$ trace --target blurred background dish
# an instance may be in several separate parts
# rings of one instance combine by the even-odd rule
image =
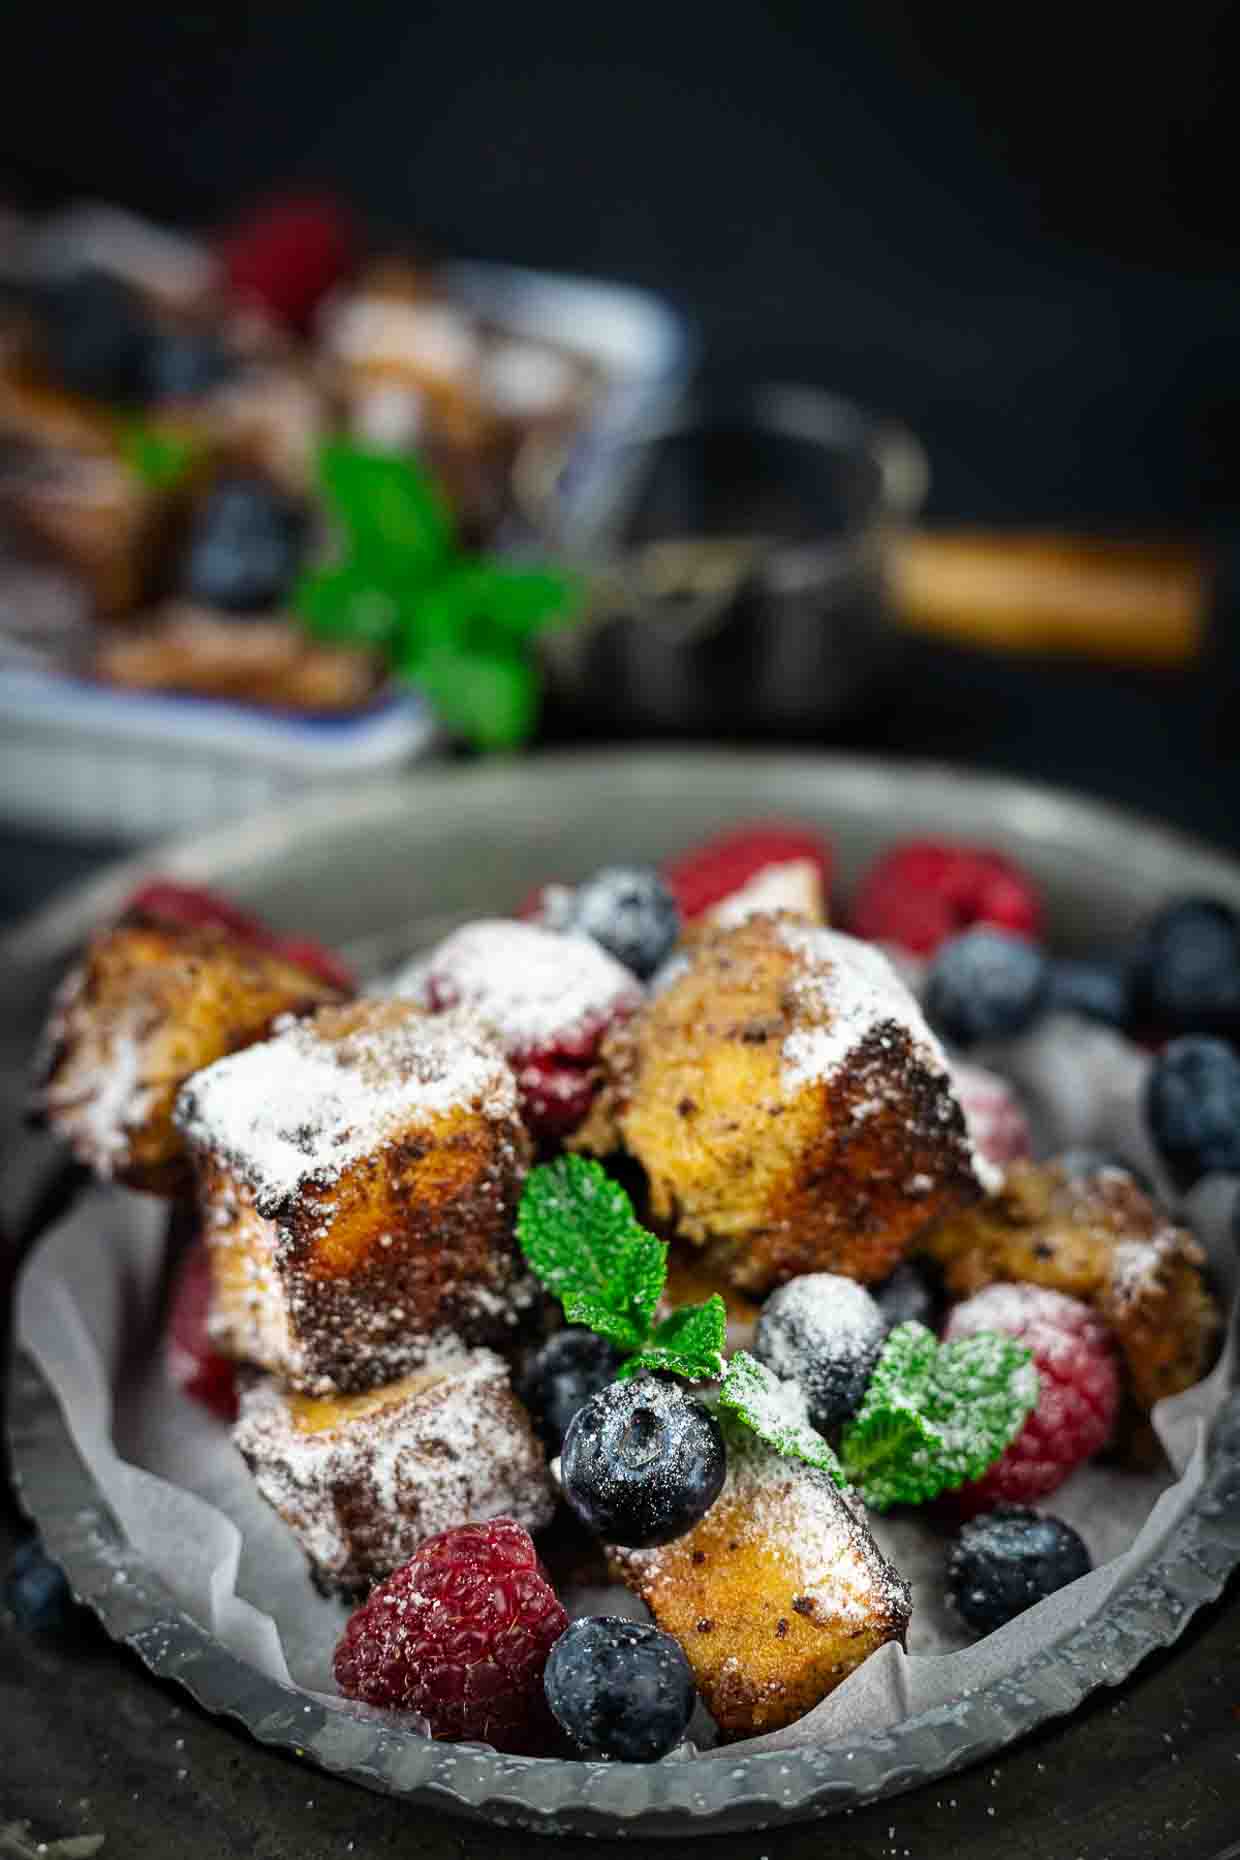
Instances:
[[[698,396],[589,454],[588,468],[556,467],[554,449],[543,437],[531,437],[518,472],[518,489],[543,517],[552,552],[579,570],[586,582],[586,613],[576,624],[546,633],[543,652],[563,701],[616,735],[653,729],[761,735],[834,724],[868,698],[891,663],[894,637],[887,593],[896,552],[927,491],[928,466],[918,442],[904,430],[811,387],[769,384],[723,396]],[[556,492],[563,476],[573,479],[569,492]]]

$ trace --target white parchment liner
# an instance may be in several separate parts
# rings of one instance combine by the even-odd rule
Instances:
[[[101,1187],[90,1191],[41,1243],[23,1273],[18,1297],[18,1337],[58,1397],[75,1444],[131,1543],[185,1610],[237,1655],[278,1681],[302,1687],[343,1710],[360,1710],[335,1698],[329,1662],[347,1610],[313,1590],[302,1554],[284,1525],[259,1496],[225,1427],[170,1383],[160,1345],[166,1264],[166,1210],[155,1200]],[[840,1741],[958,1698],[1019,1667],[1032,1654],[1070,1633],[1153,1560],[1200,1488],[1207,1431],[1233,1375],[1238,1261],[1231,1229],[1238,1185],[1220,1177],[1199,1187],[1183,1211],[1210,1254],[1212,1275],[1230,1313],[1224,1356],[1205,1382],[1155,1408],[1153,1419],[1169,1463],[1151,1475],[1092,1465],[1079,1471],[1045,1505],[1080,1530],[1096,1563],[1093,1572],[977,1643],[945,1604],[943,1572],[949,1537],[914,1514],[872,1520],[880,1542],[913,1585],[915,1607],[907,1652],[887,1644],[809,1715],[786,1730],[746,1742],[744,1751]],[[1141,1131],[1138,1104],[1147,1060],[1114,1036],[1059,1022],[987,1060],[1019,1081],[1030,1097],[1042,1148],[1107,1141],[1152,1175],[1158,1170]]]

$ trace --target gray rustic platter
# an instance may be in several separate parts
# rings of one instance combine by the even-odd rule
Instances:
[[[898,836],[923,833],[988,840],[1018,857],[1045,887],[1054,941],[1069,949],[1128,932],[1165,895],[1206,891],[1240,904],[1240,867],[1205,847],[1134,817],[1037,788],[930,767],[839,758],[666,751],[563,757],[429,774],[303,805],[146,856],[71,894],[0,944],[0,1067],[10,1108],[54,979],[86,932],[149,871],[220,886],[280,924],[331,940],[371,975],[463,917],[510,911],[539,878],[575,879],[609,858],[656,859],[737,818],[799,817],[827,828],[836,846],[842,890],[881,846]],[[482,1821],[552,1832],[641,1837],[755,1830],[835,1812],[905,1790],[989,1756],[1049,1719],[1071,1712],[1097,1686],[1118,1684],[1153,1650],[1170,1645],[1240,1563],[1240,1392],[1233,1390],[1214,1429],[1203,1490],[1158,1557],[1107,1609],[1012,1674],[946,1707],[844,1745],[640,1767],[523,1759],[435,1743],[324,1708],[239,1661],[185,1614],[126,1542],[72,1445],[54,1395],[31,1361],[20,1359],[13,1374],[8,1426],[20,1495],[81,1600],[160,1677],[182,1684],[205,1709],[239,1722],[258,1740],[382,1792]],[[26,1183],[51,1164],[48,1154],[18,1137],[6,1112],[4,1167]]]

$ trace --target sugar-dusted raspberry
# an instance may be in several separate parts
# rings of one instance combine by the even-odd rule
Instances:
[[[143,884],[126,902],[124,915],[199,928],[219,928],[294,965],[348,994],[355,992],[356,981],[344,961],[315,939],[281,935],[227,898],[207,888],[184,885],[172,880],[154,879]]]
[[[433,1012],[461,1005],[473,1011],[496,1035],[517,1075],[525,1118],[533,1134],[545,1143],[554,1143],[574,1130],[588,1112],[597,1087],[597,1057],[603,1036],[616,1020],[635,1011],[643,999],[641,987],[621,964],[588,938],[559,934],[532,924],[506,920],[482,920],[453,933],[431,954],[419,978],[419,990]]]
[[[1000,1167],[1031,1155],[1031,1131],[1025,1112],[1012,1087],[1000,1076],[979,1066],[957,1062],[952,1070],[955,1089],[974,1147],[983,1158]]]
[[[951,1500],[957,1515],[971,1516],[1003,1504],[1028,1505],[1058,1488],[1074,1469],[1099,1451],[1111,1436],[1119,1403],[1121,1378],[1109,1330],[1086,1304],[1063,1294],[1028,1284],[1000,1283],[989,1286],[952,1310],[944,1334],[950,1340],[984,1331],[1000,1331],[1016,1337],[1030,1348],[1040,1381],[1038,1404],[1004,1454],[980,1479],[962,1487]]]
[[[202,1241],[196,1241],[184,1257],[175,1280],[169,1311],[165,1343],[167,1371],[175,1384],[225,1422],[234,1422],[239,1414],[234,1363],[214,1347],[207,1332],[211,1294],[211,1273],[208,1249]]]
[[[1000,854],[989,849],[927,841],[908,841],[893,847],[871,867],[854,896],[850,927],[859,937],[894,944],[922,956],[932,955],[944,941],[975,925],[988,925],[1036,939],[1041,925],[1041,903],[1032,881],[1019,867]]]
[[[378,1706],[421,1714],[437,1739],[486,1742],[503,1751],[536,1755],[550,1746],[555,1733],[541,1683],[548,1654],[569,1620],[544,1573],[529,1533],[509,1517],[447,1530],[422,1544],[412,1559],[383,1581],[351,1616],[334,1654],[334,1676],[342,1694]]]
[[[741,890],[760,874],[773,868],[809,861],[817,871],[824,900],[829,895],[832,865],[831,847],[821,836],[808,829],[776,822],[739,827],[681,855],[663,865],[662,874],[674,896],[683,922],[698,917]]]

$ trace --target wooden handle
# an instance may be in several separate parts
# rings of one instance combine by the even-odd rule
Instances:
[[[1211,581],[1210,566],[1204,551],[1191,544],[1135,542],[1034,532],[915,532],[900,543],[893,569],[893,602],[900,619],[911,629],[963,643],[1017,652],[1077,654],[1113,662],[1158,666],[1184,665],[1198,653],[1204,636]]]

